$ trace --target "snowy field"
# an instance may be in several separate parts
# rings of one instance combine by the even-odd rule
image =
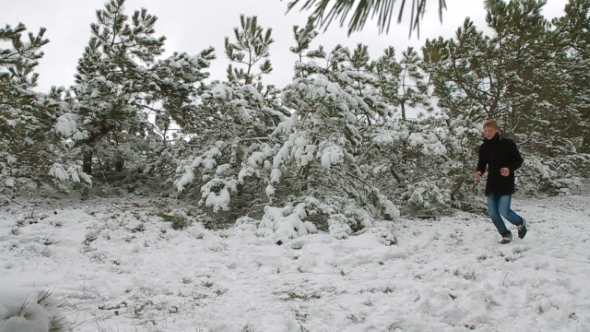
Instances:
[[[539,200],[514,200],[513,207],[529,220],[529,233],[525,239],[502,245],[492,224],[486,218],[464,214],[435,221],[402,221],[392,226],[398,241],[397,245],[385,246],[381,240],[387,225],[345,240],[338,240],[326,234],[309,235],[277,246],[271,237],[260,236],[248,225],[224,231],[210,232],[197,223],[182,231],[172,230],[172,221],[161,213],[176,207],[166,201],[143,199],[103,199],[81,203],[47,202],[36,207],[4,206],[0,214],[0,331],[12,331],[7,327],[18,321],[14,317],[31,291],[49,291],[76,331],[237,331],[284,332],[378,331],[590,331],[590,196],[568,196]],[[29,320],[43,320],[45,314],[32,300],[26,310],[30,310]],[[22,222],[32,212],[40,217],[37,223]]]

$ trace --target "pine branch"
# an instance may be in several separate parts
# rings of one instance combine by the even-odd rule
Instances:
[[[380,34],[384,32],[389,34],[395,4],[397,0],[362,0],[358,1],[350,0],[305,0],[299,11],[307,10],[315,7],[311,16],[314,20],[315,25],[316,23],[326,31],[334,19],[340,19],[341,28],[348,19],[348,35],[350,36],[354,31],[362,31],[370,14],[371,20],[376,14],[378,17],[377,25]],[[417,29],[418,39],[420,36],[420,23],[423,18],[426,8],[427,0],[412,0],[412,5],[410,19],[410,26],[409,39],[413,31]],[[405,10],[406,0],[398,0],[401,2],[397,21],[400,25]],[[446,0],[439,0],[439,20],[442,24],[443,18],[443,9],[446,9]],[[287,13],[298,4],[303,0],[291,0],[288,4]],[[349,20],[348,15],[352,10],[352,16]],[[358,4],[354,7],[355,2]]]

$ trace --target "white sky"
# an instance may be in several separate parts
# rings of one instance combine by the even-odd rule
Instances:
[[[298,6],[286,16],[287,1],[271,0],[127,0],[126,5],[128,15],[132,15],[133,11],[144,7],[159,18],[156,27],[157,34],[167,36],[166,48],[167,54],[177,51],[195,54],[209,46],[215,47],[218,59],[213,62],[210,71],[213,79],[224,79],[228,62],[223,51],[224,36],[233,36],[233,28],[239,25],[239,14],[257,15],[261,26],[273,28],[275,42],[270,49],[274,72],[264,81],[282,87],[290,82],[296,57],[288,50],[293,44],[292,25],[305,25],[308,13],[301,13]],[[51,41],[43,50],[45,54],[38,68],[40,75],[38,91],[46,91],[54,84],[68,87],[72,84],[78,58],[81,56],[90,36],[90,23],[95,22],[95,11],[102,8],[106,0],[0,0],[0,24],[14,26],[20,22],[24,23],[30,31],[37,32],[40,26],[47,28],[46,36]],[[323,44],[328,50],[338,44],[354,48],[359,41],[368,45],[372,57],[377,58],[387,46],[394,46],[399,52],[409,46],[420,48],[426,38],[451,37],[469,15],[480,29],[486,27],[483,0],[447,0],[447,9],[444,13],[442,26],[438,18],[438,0],[429,0],[430,8],[422,22],[420,40],[414,34],[408,39],[408,23],[398,24],[394,22],[388,35],[378,33],[375,22],[368,22],[363,31],[347,36],[346,27],[339,28],[338,21],[333,22],[328,31],[316,38],[315,45]],[[549,17],[561,16],[567,0],[549,0],[544,13]]]

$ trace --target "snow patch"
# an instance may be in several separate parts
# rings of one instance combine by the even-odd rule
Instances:
[[[60,305],[59,301],[50,293],[46,291],[38,291],[29,289],[8,287],[7,285],[0,286],[0,331],[5,332],[64,332],[69,331],[70,325],[59,309]]]

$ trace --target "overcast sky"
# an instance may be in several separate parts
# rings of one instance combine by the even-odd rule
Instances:
[[[257,15],[261,26],[272,28],[275,41],[270,50],[274,71],[265,81],[282,87],[291,81],[295,56],[288,50],[293,44],[292,26],[297,24],[303,26],[309,13],[299,12],[299,7],[285,16],[287,0],[147,0],[126,0],[127,15],[143,7],[159,18],[156,27],[156,32],[167,37],[165,48],[168,54],[176,51],[194,54],[209,46],[215,47],[218,59],[213,62],[210,71],[214,79],[224,79],[228,62],[223,52],[224,37],[233,35],[232,29],[239,25],[239,14]],[[95,22],[95,11],[103,7],[105,0],[0,0],[0,25],[9,24],[13,26],[22,21],[30,31],[38,32],[39,27],[47,28],[46,36],[51,42],[43,48],[45,55],[38,68],[40,75],[38,91],[46,91],[53,85],[72,86],[78,58],[81,56],[90,36],[90,23]],[[410,46],[420,47],[426,38],[452,37],[466,17],[471,17],[478,27],[485,28],[485,14],[483,0],[447,0],[448,10],[444,12],[443,24],[439,22],[437,10],[438,1],[430,0],[430,8],[422,23],[420,41],[414,33],[411,39],[407,38],[409,24],[393,25],[388,35],[378,33],[375,22],[368,22],[364,30],[347,37],[346,27],[339,28],[338,22],[333,22],[328,31],[317,37],[316,45],[323,44],[328,50],[340,43],[352,48],[359,42],[367,44],[372,57],[380,56],[386,47],[394,46],[398,52]],[[544,13],[549,17],[561,16],[567,0],[549,0]]]

